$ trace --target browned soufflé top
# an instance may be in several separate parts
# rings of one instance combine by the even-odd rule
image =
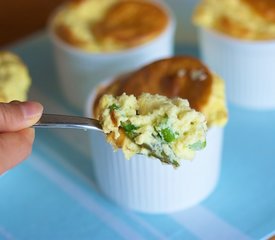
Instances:
[[[206,105],[210,96],[213,79],[209,70],[199,60],[192,57],[184,57],[179,56],[157,61],[150,64],[126,76],[119,78],[106,88],[101,90],[94,105],[95,106],[103,94],[110,94],[118,96],[125,92],[127,94],[131,94],[138,96],[145,92],[152,94],[158,94],[166,96],[170,98],[175,97],[180,97],[188,100],[191,107],[199,111]]]
[[[275,0],[241,0],[248,5],[260,15],[268,21],[270,21],[275,22]]]
[[[160,35],[168,26],[170,20],[167,11],[157,2],[145,0],[75,0],[69,2],[62,8],[57,13],[53,19],[54,30],[57,36],[65,42],[76,47],[92,52],[110,52],[133,47],[149,42]]]
[[[153,4],[145,1],[120,1],[113,5],[106,13],[103,19],[94,25],[92,28],[93,33],[97,39],[101,41],[110,39],[117,42],[122,42],[129,46],[133,46],[147,41],[153,38],[161,33],[168,23],[168,19],[166,15],[163,10],[157,7]]]
[[[251,41],[274,41],[275,37],[275,0],[221,0],[223,1],[215,0],[201,0],[195,9],[193,16],[194,23],[200,27],[217,31],[237,39],[243,39]]]

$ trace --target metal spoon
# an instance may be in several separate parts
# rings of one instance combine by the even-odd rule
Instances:
[[[64,115],[54,114],[42,114],[41,118],[40,119],[37,123],[33,125],[33,127],[38,128],[66,128],[88,130],[103,131],[100,124],[98,120],[90,118],[75,116]],[[143,145],[141,146],[151,151],[150,156],[153,156],[157,158],[161,161],[168,164],[172,164],[175,168],[179,165],[175,165],[175,162],[170,161],[162,156],[158,155],[158,153],[148,145]]]
[[[42,114],[42,116],[40,119],[33,127],[38,128],[73,128],[78,129],[91,130],[102,131],[101,125],[100,124],[98,120],[90,118],[76,116],[72,116],[55,114]]]

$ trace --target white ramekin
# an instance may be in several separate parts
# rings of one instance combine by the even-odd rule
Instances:
[[[208,196],[212,192],[216,185],[219,177],[223,136],[223,128],[218,128],[214,127],[209,130],[207,134],[207,146],[204,150],[197,153],[195,159],[191,161],[183,160],[181,166],[176,170],[172,166],[162,164],[159,160],[140,155],[136,155],[129,160],[126,160],[121,150],[115,152],[110,144],[106,142],[105,135],[99,132],[93,131],[90,132],[91,152],[93,167],[96,183],[100,191],[110,199],[122,207],[142,212],[151,213],[167,213],[182,210],[192,206],[200,202]],[[92,117],[92,107],[97,93],[94,89],[87,100],[86,111],[86,116]]]
[[[150,0],[153,2],[163,8],[168,15],[169,19],[169,23],[164,32],[149,42],[140,46],[117,52],[111,53],[91,53],[74,47],[64,42],[54,33],[52,24],[53,20],[50,20],[49,29],[49,35],[54,47],[54,54],[61,87],[63,94],[69,102],[75,107],[82,110],[90,90],[93,88],[103,79],[136,69],[152,61],[173,55],[174,35],[176,22],[172,13],[166,4],[159,0]],[[53,19],[55,14],[50,18]]]
[[[221,34],[204,28],[199,28],[199,41],[202,59],[209,67],[211,69],[218,73],[225,81],[228,100],[233,103],[240,106],[253,109],[275,109],[275,41],[252,41],[240,40],[230,37]]]

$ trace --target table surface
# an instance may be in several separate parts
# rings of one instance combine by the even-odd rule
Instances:
[[[0,0],[0,46],[3,46],[9,44],[25,37],[33,33],[38,30],[45,28],[49,17],[53,10],[61,4],[67,0],[64,0],[8,0]]]
[[[229,105],[230,120],[225,130],[221,175],[218,185],[213,194],[200,204],[184,211],[170,214],[155,215],[143,214],[119,208],[99,194],[93,180],[88,143],[88,137],[86,132],[78,130],[59,130],[37,129],[32,155],[22,164],[0,177],[0,239],[133,239],[266,239],[275,233],[275,131],[275,111],[258,112],[246,110]],[[29,67],[33,82],[30,94],[30,99],[41,101],[45,105],[45,112],[79,115],[83,114],[70,106],[61,95],[54,64],[51,46],[46,34],[42,33],[17,44],[10,49],[20,55]],[[198,56],[197,48],[178,46],[176,53]]]

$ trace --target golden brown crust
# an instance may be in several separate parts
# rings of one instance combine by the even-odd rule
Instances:
[[[150,64],[130,74],[117,79],[108,87],[100,91],[96,99],[94,106],[97,106],[100,97],[104,94],[111,94],[115,96],[118,96],[125,92],[127,94],[131,94],[138,96],[145,92],[152,94],[160,94],[171,98],[174,97],[180,97],[189,100],[190,106],[198,111],[201,111],[208,101],[211,93],[211,89],[213,82],[212,76],[207,67],[202,64],[199,60],[192,57],[186,57],[179,56],[157,61]]]
[[[202,0],[198,5],[194,12],[193,19],[194,23],[199,26],[216,30],[230,36],[241,39],[256,40],[271,40],[275,39],[275,0],[226,0],[222,1],[218,0]]]
[[[275,22],[275,1],[273,0],[241,0],[248,5],[258,14],[264,18],[268,21]]]
[[[116,144],[112,144],[118,148],[123,148],[123,147],[125,144],[125,140],[126,136],[123,130],[119,129],[119,134],[120,134],[118,138],[115,138],[115,134],[116,133],[112,132],[108,134],[107,133],[107,138],[108,142],[114,143]]]
[[[236,22],[226,16],[221,16],[217,22],[215,27],[221,32],[236,37],[240,37],[240,36],[244,38],[247,36],[248,36],[251,34],[251,30],[248,28],[240,24],[236,24]]]
[[[79,5],[85,2],[87,0],[71,0],[71,3],[75,6]]]
[[[84,42],[80,40],[77,36],[75,36],[69,27],[64,24],[59,24],[61,25],[56,26],[55,31],[56,33],[59,37],[61,39],[65,42],[74,46],[80,46],[84,44]]]
[[[168,17],[163,10],[158,7],[154,4],[145,1],[139,0],[127,0],[119,1],[109,8],[104,17],[101,21],[92,26],[92,32],[98,41],[111,41],[121,43],[129,47],[144,43],[148,41],[158,35],[164,30],[168,23]]]
[[[57,13],[53,21],[54,31],[59,38],[70,45],[93,52],[104,51],[115,51],[129,48],[141,45],[152,40],[165,31],[169,22],[169,18],[168,14],[159,3],[146,0],[107,0],[103,2],[91,0],[71,0]]]

